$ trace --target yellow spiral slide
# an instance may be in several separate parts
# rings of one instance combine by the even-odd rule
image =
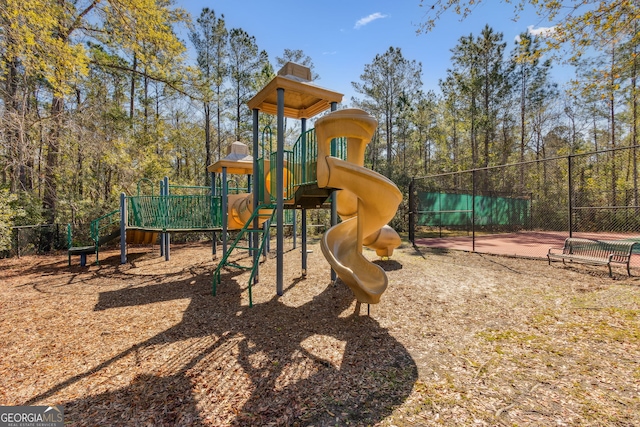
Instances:
[[[318,187],[337,188],[337,209],[342,221],[327,231],[321,241],[321,248],[325,257],[342,281],[350,287],[359,302],[373,304],[378,303],[388,284],[388,280],[384,270],[364,257],[362,251],[363,244],[373,247],[380,256],[389,256],[400,243],[400,238],[394,230],[386,225],[394,216],[402,199],[402,194],[394,183],[385,177],[363,166],[365,149],[377,127],[377,120],[364,111],[359,109],[346,109],[333,112],[317,120],[315,126],[318,148],[317,176]],[[330,146],[332,138],[347,137],[347,157],[346,161],[331,156]]]

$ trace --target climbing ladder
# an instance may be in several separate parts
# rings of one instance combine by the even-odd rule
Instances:
[[[271,221],[276,210],[276,204],[265,204],[257,207],[253,212],[249,219],[238,233],[236,237],[222,258],[213,274],[212,292],[215,297],[217,291],[217,287],[221,282],[221,272],[223,268],[228,267],[244,270],[250,270],[251,272],[248,283],[249,301],[249,306],[252,307],[252,283],[257,271],[260,256],[263,252],[264,246],[266,241],[269,237],[269,227],[261,227],[253,228],[254,220],[264,218],[267,222]],[[230,256],[235,249],[243,249],[252,251],[256,251],[252,258],[251,265],[243,265],[230,261]],[[258,240],[258,247],[252,247],[251,243],[254,239],[248,238],[249,246],[240,246],[239,243],[245,235],[251,236],[255,233],[263,235]]]

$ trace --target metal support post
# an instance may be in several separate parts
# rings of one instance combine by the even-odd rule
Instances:
[[[170,233],[165,231],[165,261],[170,261]],[[169,184],[168,177],[164,176],[164,191],[165,201],[168,207],[169,200],[168,195],[169,197]],[[165,214],[168,216],[169,210],[167,209]],[[164,218],[166,220],[169,218]]]
[[[572,171],[573,155],[570,155],[567,157],[568,161],[568,219],[569,237],[572,237],[573,227],[572,213],[573,209],[573,199],[572,201],[573,188]]]
[[[121,264],[125,264],[127,261],[126,231],[127,218],[126,197],[125,193],[121,193],[120,198],[120,234],[121,256]]]
[[[307,226],[306,209],[301,209],[301,262],[302,276],[306,276],[307,272]],[[302,178],[306,183],[306,137],[307,125],[306,118],[301,118],[301,134],[302,136],[301,141],[302,145],[301,156],[300,162],[301,161]]]
[[[259,188],[264,185],[263,181],[264,177],[260,175],[258,160],[259,150],[259,109],[253,109],[252,112],[253,126],[252,130],[253,134],[252,148],[253,156],[253,174],[251,175],[253,194],[252,206],[254,211],[256,210],[259,204]],[[256,262],[261,255],[257,249],[253,254],[254,258],[254,264],[256,267],[254,278],[254,284],[259,282],[259,263]],[[250,246],[255,248],[259,248],[259,234],[255,232],[251,234],[252,243]],[[259,218],[255,217],[252,227],[255,231],[259,228]]]
[[[222,235],[223,255],[227,253],[227,234],[228,219],[227,215],[228,203],[228,193],[227,172],[227,168],[223,166],[222,171],[222,188],[221,207],[222,229]]]
[[[409,185],[409,196],[408,194],[409,214],[408,212],[409,241],[415,245],[415,193],[414,195],[415,189],[415,178],[412,178]]]
[[[161,257],[165,256],[165,247],[166,241],[164,232],[163,231],[160,235],[160,255]],[[164,180],[160,180],[159,185],[159,195],[161,198],[164,194]]]
[[[472,172],[472,228],[472,252],[475,252],[475,229],[476,219],[475,221],[476,205],[476,172],[475,168]]]
[[[216,189],[215,182],[216,176],[215,172],[210,173],[211,183],[211,204],[210,208],[211,210],[211,214],[212,222],[215,217],[214,207],[218,206],[215,204],[216,193]],[[213,259],[217,259],[217,238],[216,233],[214,230],[212,233],[212,253]],[[212,226],[216,226],[213,223]]]
[[[276,179],[277,209],[276,214],[277,228],[276,239],[277,243],[276,256],[276,271],[277,275],[276,280],[277,295],[283,296],[283,269],[284,247],[284,234],[283,229],[284,217],[283,213],[284,205],[284,175],[283,171],[284,167],[284,110],[285,92],[283,88],[277,88],[277,141],[276,164]]]

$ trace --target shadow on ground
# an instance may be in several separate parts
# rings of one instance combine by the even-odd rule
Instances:
[[[337,425],[369,425],[381,421],[406,400],[417,378],[416,364],[405,348],[372,318],[345,311],[352,307],[353,295],[344,285],[328,286],[312,300],[297,307],[286,306],[276,297],[250,308],[241,305],[242,288],[231,275],[223,276],[217,297],[211,297],[209,276],[202,271],[197,277],[182,281],[172,281],[100,293],[95,311],[106,311],[178,299],[191,298],[181,322],[146,341],[137,344],[95,367],[63,382],[25,403],[39,402],[133,354],[164,346],[196,342],[155,370],[137,376],[127,387],[64,402],[66,420],[74,425],[104,425],[107,420],[117,420],[120,425],[306,425],[322,426]],[[389,263],[382,268],[399,268]]]

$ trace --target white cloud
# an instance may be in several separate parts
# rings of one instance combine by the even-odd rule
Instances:
[[[528,29],[528,33],[535,36],[539,36],[543,37],[551,35],[555,32],[555,27],[544,27],[534,28],[534,26],[529,24]]]
[[[378,12],[376,12],[358,20],[355,24],[354,29],[358,29],[366,25],[375,20],[385,18],[389,15],[385,15]]]
[[[534,25],[529,25],[527,28],[527,33],[534,36],[538,36],[542,37],[551,36],[555,31],[555,27],[544,27],[534,28]],[[520,35],[516,35],[514,39],[517,43],[521,43],[521,39]]]

